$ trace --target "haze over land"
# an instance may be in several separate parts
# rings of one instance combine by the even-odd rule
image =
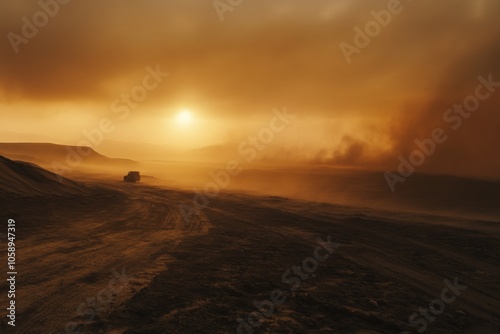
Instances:
[[[179,207],[192,205],[192,193],[145,182],[130,184],[89,175],[77,182],[60,178],[34,165],[0,158],[0,220],[16,219],[16,234],[23,237],[18,250],[16,327],[7,326],[6,311],[2,311],[1,329],[8,333],[120,333],[124,334],[149,333],[298,333],[395,334],[425,328],[431,333],[498,334],[500,301],[497,280],[499,272],[499,224],[486,221],[424,215],[396,213],[381,215],[380,211],[323,203],[307,202],[275,197],[222,192],[187,222]],[[447,296],[446,312],[431,322],[417,312],[441,295]],[[319,253],[322,259],[312,273],[297,272],[296,266],[311,260]],[[269,297],[280,291],[280,301],[269,309]],[[0,291],[8,291],[7,283],[1,282]],[[252,322],[254,316],[262,317],[260,321]],[[442,290],[453,285],[456,290]]]

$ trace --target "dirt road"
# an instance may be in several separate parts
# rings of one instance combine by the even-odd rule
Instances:
[[[425,325],[426,333],[500,333],[500,290],[497,283],[500,272],[500,228],[491,222],[460,222],[439,218],[433,223],[407,219],[376,218],[334,205],[302,202],[273,197],[256,197],[234,194],[220,194],[191,224],[185,225],[178,209],[180,203],[191,203],[193,193],[140,185],[111,183],[93,196],[77,198],[24,200],[5,209],[1,219],[13,214],[19,227],[18,312],[16,333],[62,333],[66,332],[103,333],[399,333],[403,330],[415,333]],[[453,283],[455,276],[462,288],[452,302],[443,303],[445,309],[437,315],[417,316],[418,326],[410,324],[409,317],[420,308],[428,309],[433,301],[440,300],[447,279]],[[329,239],[340,244],[331,255],[309,268],[317,247]],[[281,303],[266,304],[277,290],[282,292]],[[303,267],[299,275],[294,266]]]
[[[209,228],[208,220],[200,219],[186,227],[176,206],[181,200],[176,192],[153,190],[147,186],[118,184],[108,186],[108,191],[99,190],[90,196],[69,198],[42,198],[13,201],[3,215],[16,220],[17,228],[17,295],[18,309],[15,333],[61,333],[92,332],[91,325],[150,281],[158,272],[166,268],[171,259],[169,250],[173,248],[187,236],[205,234]],[[2,282],[2,298],[7,286]]]

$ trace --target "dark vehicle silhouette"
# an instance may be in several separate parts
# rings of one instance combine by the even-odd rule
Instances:
[[[136,182],[140,181],[141,177],[140,176],[140,172],[138,171],[130,171],[127,175],[123,177],[125,183],[126,182]]]

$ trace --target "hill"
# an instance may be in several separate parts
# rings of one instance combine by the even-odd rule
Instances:
[[[92,147],[62,145],[47,143],[0,143],[0,154],[10,159],[26,161],[48,168],[56,161],[58,165],[67,166],[72,168],[79,167],[95,166],[104,167],[118,167],[131,168],[139,166],[139,162],[127,159],[110,158],[97,152]]]
[[[13,161],[0,155],[0,199],[5,199],[15,197],[34,197],[42,195],[71,195],[82,194],[86,192],[86,187],[78,183],[55,174],[30,163],[19,161]]]

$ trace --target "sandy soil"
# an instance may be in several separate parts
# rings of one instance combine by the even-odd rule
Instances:
[[[15,218],[18,226],[18,314],[16,330],[7,327],[3,310],[2,332],[19,333],[272,333],[399,333],[405,330],[416,334],[420,326],[410,326],[408,318],[440,297],[445,285],[444,280],[458,278],[460,286],[467,286],[453,302],[444,304],[445,310],[427,323],[426,333],[499,333],[500,323],[500,226],[492,223],[423,217],[376,217],[334,205],[303,202],[274,197],[255,197],[239,194],[220,194],[189,224],[184,224],[178,205],[192,203],[193,193],[143,185],[110,182],[88,195],[15,200],[2,205],[1,219]],[[325,241],[328,237],[339,246],[311,272],[302,271],[302,278],[292,273],[287,281],[281,277],[294,265],[302,266],[304,259],[314,256],[320,238]],[[283,303],[275,303],[266,316],[258,316],[256,304],[269,299],[274,290],[281,290]],[[248,318],[251,313],[262,321],[251,324]],[[7,286],[3,281],[0,286],[3,302]],[[121,282],[115,278],[124,272],[127,278]]]

